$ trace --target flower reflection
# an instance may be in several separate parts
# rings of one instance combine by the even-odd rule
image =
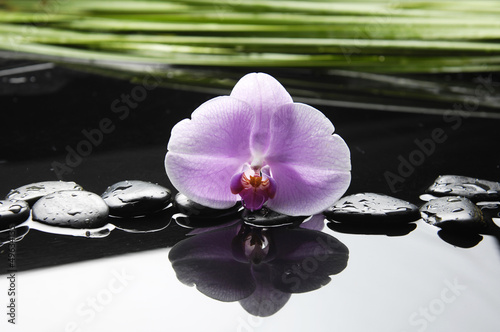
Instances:
[[[191,286],[195,285],[200,292],[214,299],[226,302],[238,301],[246,311],[255,316],[270,316],[280,310],[287,302],[293,293],[301,293],[315,290],[330,282],[330,276],[339,273],[346,268],[348,257],[348,248],[334,237],[316,230],[299,228],[292,229],[284,227],[272,228],[256,228],[238,222],[233,225],[199,234],[178,243],[171,249],[169,257],[178,279],[185,284]]]

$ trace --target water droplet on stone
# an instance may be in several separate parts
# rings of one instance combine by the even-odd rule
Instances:
[[[385,195],[373,193],[361,193],[344,197],[339,200],[332,206],[322,213],[329,219],[341,222],[365,222],[369,221],[386,222],[396,222],[405,223],[415,221],[421,217],[417,206],[403,200]]]
[[[23,210],[24,206],[18,204],[14,204],[12,205],[7,209],[11,212],[15,214],[17,214],[21,212]]]
[[[78,215],[76,214],[80,214],[83,212],[79,210],[71,210],[73,211],[68,211],[67,214],[73,216]],[[72,195],[72,197],[77,197],[73,195]]]
[[[438,177],[435,181],[426,191],[427,193],[438,196],[449,196],[449,195],[466,197],[473,201],[486,200],[496,200],[500,198],[499,192],[500,190],[500,183],[486,180],[478,179],[470,177],[453,175],[443,175]]]
[[[426,202],[431,200],[437,198],[436,196],[428,194],[423,194],[418,197],[423,201],[427,201]]]
[[[109,207],[111,216],[128,217],[139,216],[154,213],[167,207],[171,200],[172,196],[168,189],[153,183],[135,180],[128,180],[119,182],[109,187],[101,196]]]
[[[49,224],[54,226],[58,226],[74,228],[97,228],[101,227],[107,223],[109,209],[103,199],[99,196],[95,194],[87,192],[66,190],[51,194],[52,198],[42,197],[33,205],[32,214],[32,220]]]
[[[420,209],[422,217],[426,223],[448,230],[463,230],[470,229],[479,230],[486,227],[481,210],[472,202],[468,199],[464,197],[442,197],[430,201],[423,205]]]
[[[0,200],[0,230],[8,229],[14,225],[18,225],[25,221],[29,217],[30,211],[29,205],[26,201],[9,199],[11,200]]]
[[[83,188],[74,182],[54,181],[44,181],[46,182],[41,182],[29,184],[12,190],[7,194],[6,199],[19,199],[27,201],[31,206],[40,198],[55,192],[66,190],[83,190]]]

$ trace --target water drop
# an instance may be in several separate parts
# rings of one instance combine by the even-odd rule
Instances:
[[[16,214],[20,213],[23,207],[19,205],[12,205],[9,209],[9,211]]]

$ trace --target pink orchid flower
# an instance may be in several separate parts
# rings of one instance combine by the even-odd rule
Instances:
[[[340,198],[348,188],[351,178],[350,151],[343,139],[334,133],[334,126],[324,114],[309,105],[294,102],[283,86],[272,76],[262,73],[249,73],[239,80],[229,96],[216,97],[204,103],[193,112],[191,118],[180,121],[172,130],[165,162],[167,174],[175,188],[195,202],[213,208],[223,209],[231,207],[239,200],[250,210],[258,210],[264,205],[277,212],[289,215],[311,215],[323,211]]]

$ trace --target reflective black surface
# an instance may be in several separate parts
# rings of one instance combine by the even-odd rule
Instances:
[[[348,248],[335,238],[319,231],[300,228],[291,229],[284,227],[267,229],[248,226],[241,221],[228,227],[224,227],[194,236],[177,243],[168,254],[179,281],[190,286],[195,285],[200,292],[214,299],[226,302],[239,301],[243,308],[252,315],[266,317],[275,314],[288,302],[291,294],[309,292],[320,288],[330,282],[330,275],[338,274],[347,267],[348,255]]]
[[[235,288],[249,297],[207,294],[210,298],[178,281],[197,284],[200,292],[207,273],[179,275],[175,268],[176,256],[183,247],[199,248],[208,243],[204,237],[222,233],[200,231],[198,235],[186,236],[192,229],[170,221],[171,213],[166,212],[149,218],[110,220],[114,227],[101,237],[72,236],[23,227],[16,229],[16,270],[23,281],[19,286],[23,302],[19,318],[29,330],[37,319],[51,317],[54,311],[61,312],[61,320],[43,326],[45,330],[70,330],[73,322],[83,331],[136,328],[222,331],[253,330],[271,331],[280,328],[296,331],[310,330],[441,331],[451,326],[457,331],[494,330],[500,322],[496,314],[500,306],[500,294],[496,284],[500,274],[498,234],[490,221],[491,232],[470,238],[446,234],[420,220],[401,227],[354,227],[325,222],[322,238],[335,238],[349,249],[348,266],[337,275],[328,270],[306,290],[317,289],[330,274],[333,282],[315,291],[298,294],[270,281],[269,276],[276,266],[259,265],[250,276],[247,263],[240,279],[231,268],[217,267],[211,278],[238,279]],[[11,85],[1,93],[0,194],[4,196],[12,189],[28,183],[60,179],[76,182],[87,190],[101,195],[109,185],[128,179],[148,181],[173,189],[166,176],[163,163],[170,131],[175,123],[188,116],[200,104],[214,95],[160,88],[147,91],[147,96],[139,96],[136,83],[49,67],[50,79],[38,72],[47,79],[37,86]],[[500,120],[475,117],[473,113],[432,115],[316,106],[330,118],[351,149],[352,159],[352,182],[347,194],[377,192],[406,200],[418,206],[425,204],[419,198],[440,174],[455,174],[495,181],[500,181]],[[136,279],[128,283],[123,293],[111,293],[120,300],[107,302],[103,294],[92,317],[87,297],[97,298],[122,268]],[[284,251],[306,241],[299,235],[318,231],[272,230],[282,243],[276,242]],[[2,232],[0,241],[6,242],[0,249],[0,273],[8,275],[10,233]],[[280,290],[273,311],[260,305],[271,287]],[[492,86],[494,97],[500,94],[498,84]],[[188,227],[199,227],[204,224],[198,219]],[[226,240],[214,242],[221,246],[229,244]],[[211,298],[241,303],[223,303]],[[174,262],[173,269],[168,258],[169,252]],[[0,282],[0,293],[7,286]],[[217,279],[228,286],[229,280]],[[45,282],[45,289],[40,289],[40,282]]]

